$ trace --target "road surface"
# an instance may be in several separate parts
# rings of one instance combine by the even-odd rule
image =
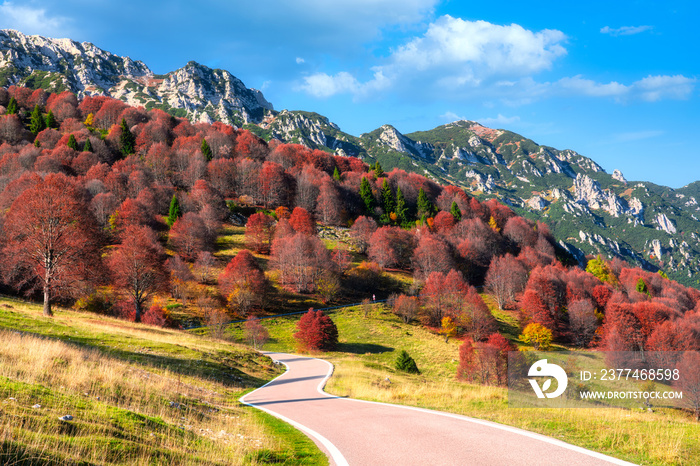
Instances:
[[[305,433],[321,448],[335,465],[500,465],[563,465],[567,466],[626,465],[632,464],[540,435],[512,427],[458,415],[416,408],[357,400],[329,395],[321,391],[334,367],[328,361],[282,353],[264,353],[287,366],[287,372],[260,388],[242,397],[241,402],[263,410],[291,424]]]

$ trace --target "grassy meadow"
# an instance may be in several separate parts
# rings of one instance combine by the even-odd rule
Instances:
[[[278,375],[281,371],[269,359],[243,346],[181,331],[158,328],[59,308],[53,318],[43,318],[40,306],[0,297],[0,464],[79,464],[83,465],[122,464],[214,465],[283,463],[288,464],[324,464],[328,461],[310,440],[285,424],[237,401],[244,393]],[[69,421],[59,420],[65,414],[74,417]]]

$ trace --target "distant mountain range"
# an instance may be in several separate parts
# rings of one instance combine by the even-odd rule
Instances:
[[[266,140],[273,138],[347,156],[355,156],[371,162],[378,161],[386,171],[396,167],[426,175],[440,182],[463,186],[481,199],[496,198],[511,206],[521,215],[546,222],[562,246],[581,260],[585,254],[601,254],[608,257],[617,256],[650,270],[662,269],[671,277],[687,285],[700,287],[696,274],[700,269],[700,181],[676,190],[648,182],[628,182],[619,170],[609,174],[594,161],[571,150],[561,150],[539,145],[531,140],[506,130],[488,128],[472,121],[458,121],[426,131],[404,134],[388,125],[358,136],[347,134],[325,117],[312,112],[275,110],[259,91],[248,88],[228,71],[212,69],[194,62],[164,75],[155,75],[144,63],[109,53],[89,43],[24,35],[14,30],[1,30],[0,35],[0,86],[21,85],[55,91],[69,90],[79,95],[106,94],[137,106],[161,109],[193,121],[219,121],[248,129]]]

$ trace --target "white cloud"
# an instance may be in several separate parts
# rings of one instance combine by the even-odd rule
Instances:
[[[608,26],[601,28],[600,32],[604,34],[608,34],[612,36],[616,36],[633,35],[648,31],[653,29],[653,26],[647,25],[640,26],[625,26],[618,28],[611,28]]]
[[[649,76],[628,85],[612,82],[604,84],[578,76],[560,79],[554,86],[577,95],[582,95],[596,97],[614,97],[618,100],[642,100],[650,102],[666,99],[683,100],[690,97],[694,89],[697,80],[680,75],[671,76],[665,75]]]
[[[45,8],[34,8],[27,6],[20,6],[10,1],[4,1],[0,6],[0,28],[16,29],[25,34],[38,34],[46,36],[59,37],[65,37],[71,33],[66,27],[67,19],[62,17],[48,17]]]
[[[663,99],[683,100],[690,97],[694,89],[695,84],[697,80],[680,75],[670,76],[665,75],[661,76],[649,76],[632,84],[634,92],[642,99],[648,101],[657,101]]]
[[[549,69],[556,58],[566,54],[566,49],[560,44],[567,38],[561,31],[547,30],[532,32],[516,24],[505,26],[497,25],[483,21],[467,21],[446,15],[431,24],[423,37],[415,38],[397,50],[392,57],[392,67],[413,68],[419,71],[449,68],[455,71],[455,82],[467,82],[477,80],[493,74],[511,76],[523,75]]]
[[[485,126],[490,126],[503,125],[501,126],[510,125],[520,122],[520,117],[518,116],[507,117],[499,113],[497,117],[493,118],[494,117],[484,118],[478,118],[477,121],[481,124]]]
[[[325,73],[318,73],[304,78],[304,84],[299,88],[316,97],[325,98],[341,93],[356,93],[362,85],[350,74],[346,72],[341,72],[332,76]]]
[[[296,57],[296,62],[297,64],[301,64],[305,63],[305,62],[304,58],[300,57]]]
[[[373,68],[374,77],[363,83],[347,72],[341,72],[332,77],[324,73],[305,78],[305,85],[300,87],[313,95],[321,94],[313,86],[319,86],[324,96],[342,92],[356,93],[356,97],[374,90],[384,90],[394,85],[432,87],[442,92],[477,88],[493,78],[521,77],[548,69],[557,58],[567,53],[562,43],[567,38],[561,31],[549,30],[534,32],[515,24],[502,26],[482,21],[467,21],[446,15],[429,25],[423,36],[412,39],[392,52],[382,64]],[[330,80],[337,81],[332,85],[328,84]]]
[[[591,96],[596,97],[619,97],[629,92],[629,87],[616,82],[612,82],[605,84],[599,83],[592,80],[582,78],[581,76],[566,77],[558,81],[557,86],[574,94]]]
[[[297,87],[297,90],[302,90],[313,96],[321,98],[326,98],[338,94],[352,94],[356,98],[364,97],[374,92],[383,90],[390,86],[390,82],[383,74],[381,70],[375,70],[374,78],[365,83],[361,83],[353,76],[349,73],[345,72],[340,72],[334,75],[329,75],[325,73],[318,73],[308,76],[303,79],[303,84]]]
[[[446,121],[450,122],[462,120],[467,120],[467,118],[462,116],[460,116],[453,112],[449,111],[448,110],[445,114],[441,115],[440,114],[440,118]]]

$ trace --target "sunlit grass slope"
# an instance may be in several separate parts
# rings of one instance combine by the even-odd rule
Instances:
[[[279,421],[236,402],[242,394],[279,374],[279,369],[268,359],[243,346],[179,331],[146,326],[99,316],[59,310],[53,318],[42,317],[40,306],[0,298],[0,464],[166,464],[170,465],[283,463],[288,464],[323,464],[327,460],[309,439]],[[59,420],[65,414],[74,417],[69,421]]]

